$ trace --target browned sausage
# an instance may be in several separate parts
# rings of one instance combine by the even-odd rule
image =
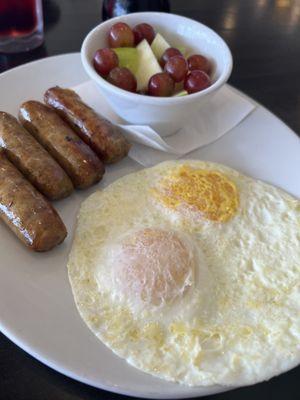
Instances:
[[[121,159],[127,155],[130,148],[130,145],[123,135],[120,128],[99,115],[82,101],[80,97],[72,90],[68,89],[63,89],[59,87],[54,87],[47,90],[44,97],[46,103],[58,111],[61,116],[69,123],[78,134],[96,153],[105,163],[112,163]]]
[[[75,187],[82,189],[86,188],[99,181],[102,177],[104,172],[104,168],[103,164],[90,147],[86,144],[76,135],[65,121],[63,121],[55,111],[49,107],[37,101],[27,101],[20,106],[19,119],[22,124],[53,157],[67,173],[71,179]]]
[[[52,206],[23,176],[5,156],[3,152],[0,152],[0,217],[11,229],[23,243],[33,250],[41,252],[49,250],[63,241],[67,234],[66,228],[58,214]]]
[[[17,119],[5,112],[0,112],[0,146],[4,151],[7,157],[23,174],[40,192],[50,199],[54,200],[66,197],[73,191],[73,186],[71,180],[59,165],[41,145],[18,123]]]

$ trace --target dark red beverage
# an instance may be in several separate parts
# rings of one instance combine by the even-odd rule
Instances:
[[[28,35],[35,31],[37,24],[38,20],[37,13],[37,0],[0,0],[0,36],[9,36],[16,37],[21,36]]]

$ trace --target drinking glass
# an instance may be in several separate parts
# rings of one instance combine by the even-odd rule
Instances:
[[[14,53],[28,51],[41,45],[43,41],[43,25],[42,4],[42,0],[0,0],[0,53]]]

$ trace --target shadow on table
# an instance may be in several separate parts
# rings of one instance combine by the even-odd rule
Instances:
[[[41,46],[33,50],[26,52],[19,53],[13,54],[8,54],[0,53],[0,72],[3,72],[9,69],[19,65],[22,64],[42,58],[46,57],[48,55],[47,53],[46,46],[42,45]]]

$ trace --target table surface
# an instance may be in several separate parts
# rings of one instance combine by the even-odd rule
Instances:
[[[300,130],[300,0],[171,0],[171,11],[198,20],[214,29],[225,39],[232,51],[234,60],[234,68],[229,82],[271,110],[299,134]],[[38,362],[0,334],[0,400],[43,399],[69,400],[84,399],[88,400],[101,399],[121,399],[125,397],[98,390],[69,379]],[[8,56],[0,53],[0,72],[29,61],[57,54],[79,51],[83,39],[89,30],[102,20],[101,0],[44,0],[45,40],[44,45],[32,52]],[[213,400],[245,400],[259,397],[265,400],[273,400],[285,398],[289,400],[299,400],[298,384],[300,377],[300,367],[267,382],[209,397]]]

